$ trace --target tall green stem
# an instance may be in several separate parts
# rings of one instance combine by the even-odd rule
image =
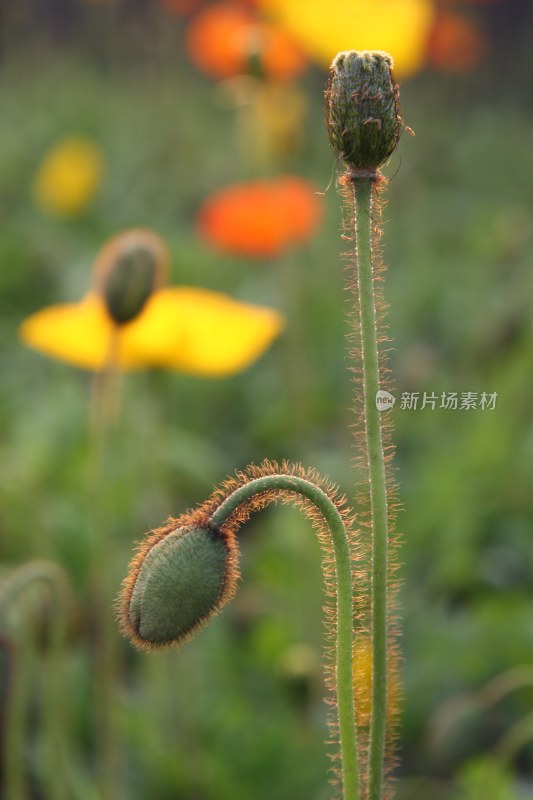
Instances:
[[[236,489],[215,511],[210,520],[213,525],[220,527],[242,505],[258,494],[278,490],[298,494],[308,499],[318,508],[326,523],[330,533],[334,551],[336,571],[337,601],[336,661],[336,681],[340,747],[342,764],[343,800],[359,800],[359,777],[352,668],[353,636],[353,592],[350,549],[346,528],[337,508],[323,491],[312,483],[296,476],[279,474],[261,477],[251,481]]]
[[[372,625],[372,711],[370,737],[369,770],[369,800],[381,800],[382,796],[387,707],[387,624],[388,526],[387,491],[380,413],[376,404],[376,395],[379,388],[379,361],[372,251],[372,197],[373,177],[354,177],[353,182],[355,209],[355,228],[357,279],[358,284],[363,373],[365,435],[368,455],[368,473],[372,530],[372,558],[371,591]]]
[[[363,396],[363,434],[366,440],[361,452],[366,456],[371,518],[372,553],[371,562],[372,701],[370,730],[368,800],[382,800],[387,721],[388,567],[388,510],[387,481],[380,414],[376,404],[379,387],[379,359],[375,285],[377,264],[373,263],[372,242],[372,197],[381,178],[378,169],[386,163],[396,148],[403,129],[399,106],[399,88],[394,78],[392,57],[382,51],[353,51],[341,51],[333,60],[325,93],[328,136],[336,157],[344,163],[347,171],[343,179],[344,185],[353,191],[355,214],[356,315],[361,341]]]

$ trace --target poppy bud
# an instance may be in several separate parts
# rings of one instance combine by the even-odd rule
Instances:
[[[222,607],[233,594],[236,576],[234,541],[215,527],[176,527],[142,554],[140,567],[131,580],[127,580],[123,596],[123,627],[138,645],[146,647],[183,643],[220,611]]]
[[[103,297],[109,315],[117,325],[123,325],[135,319],[141,312],[152,293],[162,282],[162,272],[169,260],[165,245],[159,237],[149,231],[141,230],[131,230],[114,237],[103,249],[96,263],[95,269],[97,276],[98,288]]]
[[[337,156],[352,170],[373,172],[385,162],[395,149],[402,131],[402,122],[399,113],[399,90],[392,74],[392,59],[387,53],[379,51],[346,51],[338,54],[333,60],[325,93],[326,105],[326,118],[330,143]]]

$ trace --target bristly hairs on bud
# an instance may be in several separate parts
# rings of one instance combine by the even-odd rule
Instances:
[[[208,516],[200,508],[175,519],[171,518],[144,541],[132,561],[123,586],[120,604],[121,631],[140,649],[149,650],[181,645],[193,638],[235,595],[238,576],[238,546],[232,530],[223,530],[211,524]]]
[[[393,61],[389,54],[381,51],[348,51],[339,53],[332,62],[325,92],[326,110],[326,121],[330,143],[338,158],[344,162],[348,168],[356,173],[372,173],[385,163],[396,147],[402,131],[402,122],[399,110],[399,88],[392,74]]]
[[[333,61],[325,91],[327,129],[333,152],[347,169],[339,182],[344,205],[343,238],[352,244],[344,255],[351,306],[349,312],[349,352],[352,372],[355,449],[355,466],[360,476],[355,497],[369,577],[368,606],[362,613],[364,630],[371,630],[372,653],[369,668],[372,678],[371,724],[360,726],[359,738],[363,783],[362,800],[381,800],[392,796],[391,772],[395,764],[394,749],[400,700],[398,630],[395,602],[398,589],[397,571],[399,537],[394,528],[398,507],[398,487],[390,469],[394,448],[391,437],[391,414],[376,409],[376,391],[392,389],[387,361],[389,339],[385,322],[386,305],[383,296],[384,266],[381,249],[382,193],[388,182],[379,169],[396,149],[403,127],[399,106],[399,88],[392,73],[393,61],[387,53],[350,51],[338,54]]]

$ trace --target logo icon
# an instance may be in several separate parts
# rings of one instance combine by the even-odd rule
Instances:
[[[382,412],[390,409],[394,406],[395,402],[395,398],[392,394],[387,391],[383,390],[378,390],[376,394],[376,406],[378,410]]]

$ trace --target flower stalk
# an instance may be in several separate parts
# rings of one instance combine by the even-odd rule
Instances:
[[[116,699],[121,665],[117,637],[111,612],[113,593],[113,551],[108,539],[109,519],[109,442],[120,413],[120,337],[124,327],[138,318],[156,289],[165,281],[169,258],[165,245],[157,235],[146,229],[133,229],[113,237],[102,249],[94,265],[94,287],[103,300],[111,325],[108,331],[105,356],[102,368],[94,373],[91,399],[90,430],[89,518],[91,547],[90,569],[92,600],[96,629],[96,643],[93,668],[93,693],[98,782],[102,800],[115,800],[118,794],[121,765],[121,745]]]
[[[354,299],[355,355],[360,378],[355,384],[354,407],[360,410],[356,426],[358,460],[365,477],[365,487],[359,498],[369,506],[370,574],[370,628],[372,644],[372,677],[370,738],[368,750],[368,772],[364,796],[370,800],[382,800],[386,765],[389,676],[395,669],[396,656],[389,615],[392,598],[390,588],[390,548],[394,487],[386,468],[388,437],[376,399],[385,370],[379,344],[383,339],[380,329],[382,306],[381,293],[377,288],[382,265],[373,243],[379,236],[379,194],[386,182],[379,170],[396,148],[402,128],[398,99],[399,93],[392,72],[392,60],[387,53],[349,51],[338,54],[332,63],[325,95],[328,132],[332,148],[347,170],[341,181],[345,201],[350,214],[348,236],[355,248],[349,255],[353,270],[349,285]]]
[[[353,591],[352,561],[353,553],[351,523],[352,515],[333,489],[318,479],[315,474],[286,464],[281,468],[266,462],[260,468],[251,468],[229,481],[196,511],[172,521],[151,535],[134,558],[124,584],[120,603],[123,632],[140,648],[151,649],[182,643],[192,637],[233,596],[238,575],[236,532],[251,513],[274,501],[296,502],[314,522],[323,551],[324,575],[328,590],[334,597],[336,663],[326,665],[327,682],[336,695],[342,785],[344,800],[359,800],[359,772],[352,667],[353,629]],[[187,616],[179,602],[185,597],[189,608]],[[198,585],[198,575],[203,576],[203,585]],[[194,580],[188,581],[192,570]]]
[[[238,513],[239,506],[245,505],[254,499],[256,495],[268,492],[279,492],[299,495],[307,499],[316,507],[323,518],[329,532],[334,553],[337,597],[336,664],[337,707],[339,730],[339,741],[342,765],[342,783],[345,800],[359,800],[359,772],[357,750],[352,672],[353,624],[353,595],[350,546],[347,532],[342,518],[336,506],[319,486],[298,476],[278,474],[259,477],[239,487],[224,501],[211,518],[211,523],[221,527],[233,514]]]
[[[384,375],[381,325],[382,307],[378,282],[382,266],[375,244],[379,236],[379,192],[386,182],[378,170],[394,151],[403,127],[398,108],[398,87],[392,76],[392,60],[385,52],[340,53],[333,61],[326,93],[327,123],[331,146],[347,170],[341,181],[347,206],[354,217],[349,221],[353,270],[350,281],[354,302],[356,372],[361,374],[355,395],[355,406],[361,410],[357,432],[359,459],[365,475],[363,498],[369,507],[368,519],[360,519],[370,535],[361,552],[351,513],[335,493],[312,473],[286,464],[281,468],[266,461],[260,468],[251,468],[224,484],[205,504],[158,529],[140,546],[124,582],[120,603],[122,631],[139,647],[146,650],[185,643],[233,598],[238,576],[237,530],[250,514],[274,501],[296,502],[315,524],[324,555],[323,568],[327,592],[336,602],[327,617],[330,626],[334,618],[335,662],[326,665],[327,685],[336,695],[336,715],[333,725],[340,747],[340,777],[344,800],[381,800],[389,794],[385,781],[391,726],[398,686],[395,673],[397,657],[390,612],[395,588],[390,576],[394,570],[392,528],[395,486],[386,468],[390,455],[387,425],[376,404]],[[367,607],[366,586],[357,586],[354,559],[370,560],[370,599]],[[369,742],[364,712],[365,700],[371,708]],[[369,693],[365,696],[363,675],[368,661]],[[354,615],[359,625],[354,641]],[[393,691],[387,691],[390,677]]]
[[[371,225],[372,191],[373,179],[369,177],[357,177],[352,179],[356,216],[355,233],[361,336],[364,400],[364,411],[372,533],[371,615],[372,625],[372,711],[370,737],[369,770],[369,800],[381,800],[382,794],[386,725],[387,720],[388,568],[388,505],[386,475],[380,413],[376,404],[376,396],[379,389],[379,365],[378,338],[372,266]]]

